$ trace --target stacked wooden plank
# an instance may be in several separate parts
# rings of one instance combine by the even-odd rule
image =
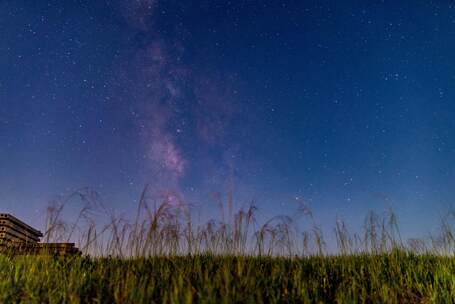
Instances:
[[[43,234],[39,231],[30,226],[13,216],[9,214],[0,213],[0,239],[4,242],[23,242],[27,243],[34,244],[38,243]]]
[[[36,250],[38,254],[53,254],[66,255],[81,254],[80,250],[76,247],[74,243],[39,243]]]
[[[75,247],[75,243],[40,243],[40,238],[44,236],[40,231],[33,228],[10,214],[0,213],[0,250],[7,250],[15,253],[38,254],[50,254],[55,255],[80,254],[79,249]]]

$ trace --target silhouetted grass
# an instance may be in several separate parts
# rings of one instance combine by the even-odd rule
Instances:
[[[147,187],[142,194],[134,220],[130,221],[109,211],[101,205],[96,193],[83,189],[54,202],[48,209],[45,239],[49,241],[65,241],[76,239],[85,256],[67,257],[0,255],[0,303],[277,303],[455,303],[455,261],[452,257],[455,241],[451,225],[453,213],[442,219],[440,233],[425,239],[402,240],[395,214],[390,210],[382,214],[369,213],[365,218],[363,230],[357,233],[349,233],[346,223],[338,219],[333,228],[338,250],[329,253],[321,228],[315,224],[312,213],[307,206],[301,204],[294,216],[279,215],[259,224],[256,215],[257,208],[252,206],[234,211],[231,195],[225,203],[219,198],[220,218],[197,224],[193,219],[189,208],[176,194],[169,192],[153,195]],[[64,221],[62,216],[66,204],[76,198],[85,204],[71,222]],[[306,223],[307,230],[299,231],[297,223]],[[100,214],[107,215],[107,220],[100,220]]]

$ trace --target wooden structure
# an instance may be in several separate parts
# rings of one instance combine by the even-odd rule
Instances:
[[[10,214],[0,213],[0,251],[10,251],[14,253],[37,254],[65,255],[70,254],[80,254],[79,249],[75,247],[75,243],[40,243],[40,238],[44,236],[40,231],[33,228]]]
[[[43,234],[39,231],[26,224],[10,214],[6,214],[0,213],[0,240],[5,241],[22,242],[27,243],[34,244],[38,243]]]

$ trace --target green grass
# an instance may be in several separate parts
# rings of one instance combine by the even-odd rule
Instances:
[[[0,255],[0,303],[286,303],[455,303],[455,233],[454,227],[455,211],[442,218],[439,232],[425,238],[403,239],[394,213],[390,210],[380,214],[371,212],[366,216],[363,227],[358,232],[350,232],[345,222],[338,218],[335,224],[332,238],[337,244],[326,244],[324,233],[305,204],[300,206],[293,216],[280,215],[261,222],[256,217],[257,208],[253,206],[235,211],[230,196],[226,202],[219,201],[220,217],[206,222],[194,221],[195,216],[190,207],[172,193],[164,193],[157,197],[150,194],[146,186],[140,198],[135,218],[128,220],[109,211],[98,204],[96,195],[84,189],[48,208],[44,241],[76,241],[84,256],[70,257],[30,256]],[[73,222],[65,222],[62,216],[65,204],[76,197],[86,203],[77,217],[72,213]],[[107,213],[107,221],[102,219],[102,215]]]
[[[207,255],[182,257],[162,257],[131,259],[104,258],[94,259],[79,257],[65,259],[48,257],[20,256],[14,257],[0,256],[0,302],[5,303],[220,303],[281,303],[285,302],[304,303],[455,303],[455,258],[430,255],[417,255],[399,251],[394,251],[388,254],[375,255],[369,254],[329,257],[292,258],[264,257],[224,257]]]

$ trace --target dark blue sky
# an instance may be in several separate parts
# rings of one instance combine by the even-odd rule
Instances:
[[[356,228],[368,210],[382,211],[391,206],[398,213],[405,235],[422,235],[431,229],[453,202],[455,189],[455,10],[450,1],[380,1],[365,3],[358,1],[167,1],[152,0],[74,1],[40,1],[2,0],[0,9],[0,208],[39,224],[45,207],[54,196],[87,186],[96,189],[111,208],[128,214],[145,184],[150,183],[157,190],[172,189],[200,209],[212,205],[212,193],[233,191],[239,206],[254,199],[264,217],[291,212],[301,200],[308,203],[321,223],[332,223],[338,214]]]

